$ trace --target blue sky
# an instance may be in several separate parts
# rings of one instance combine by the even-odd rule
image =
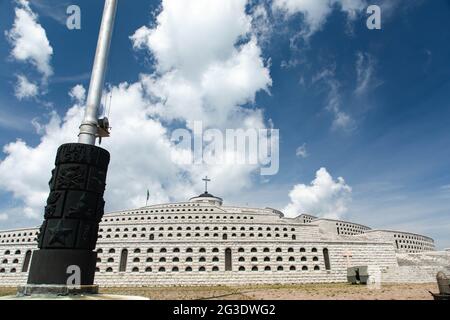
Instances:
[[[270,1],[250,1],[239,14],[253,19],[252,24],[234,44],[235,48],[255,37],[260,65],[252,66],[256,80],[247,86],[245,99],[236,99],[235,105],[264,114],[261,123],[268,127],[270,123],[280,130],[280,169],[277,175],[263,178],[251,171],[230,168],[232,179],[228,180],[219,172],[215,181],[214,171],[190,170],[187,175],[171,168],[157,168],[135,189],[120,185],[120,179],[138,179],[140,170],[108,181],[114,190],[125,187],[127,195],[107,190],[107,199],[123,195],[123,209],[141,201],[148,187],[156,195],[153,200],[182,200],[181,189],[194,193],[201,190],[200,174],[209,173],[212,177],[211,192],[220,193],[228,203],[284,208],[291,202],[298,211],[306,208],[294,204],[306,194],[299,192],[294,195],[291,191],[303,185],[308,190],[330,192],[322,201],[331,203],[327,208],[341,208],[340,217],[377,228],[399,229],[426,234],[434,238],[439,248],[450,247],[450,104],[450,27],[450,2],[445,0],[425,1],[371,1],[382,7],[382,30],[366,29],[366,3],[347,12],[337,1],[326,15],[318,16],[320,23],[316,27],[307,20],[317,11],[308,7],[288,6],[289,1],[279,0],[278,6]],[[0,41],[0,145],[4,146],[21,138],[27,145],[29,151],[0,154],[0,161],[30,155],[42,142],[43,132],[38,132],[32,122],[45,126],[57,115],[63,117],[70,108],[82,103],[68,94],[76,84],[87,89],[103,1],[81,0],[68,3],[51,0],[31,0],[29,8],[36,15],[36,22],[44,29],[52,51],[49,62],[53,72],[47,78],[29,61],[21,61],[12,55],[14,43],[4,35],[14,25],[16,1],[2,0],[0,4],[0,27],[4,41]],[[155,19],[173,8],[158,1],[120,1],[107,76],[108,84],[119,91],[113,97],[112,121],[113,135],[105,147],[115,144],[114,113],[126,107],[120,101],[133,101],[131,89],[117,89],[121,83],[133,84],[141,81],[140,74],[154,75],[150,86],[158,87],[169,71],[162,66],[169,60],[171,69],[204,70],[200,61],[198,69],[184,66],[178,58],[196,44],[199,55],[216,39],[225,39],[234,27],[234,13],[230,14],[229,25],[207,25],[216,29],[212,37],[201,39],[181,37],[177,46],[184,51],[174,57],[154,44],[145,44],[138,48],[130,37],[144,25],[148,33],[167,22]],[[0,186],[0,228],[38,225],[42,217],[37,213],[22,214],[25,209],[36,210],[36,201],[9,181],[14,174],[4,165]],[[21,175],[25,184],[33,178],[29,193],[35,193],[38,200],[44,193],[50,170],[44,168]],[[70,3],[81,7],[82,30],[68,30],[65,26],[65,10]],[[37,95],[20,99],[14,94],[19,74],[40,87]],[[141,172],[161,165],[154,159],[157,149],[154,140],[143,141],[148,148],[135,162],[145,164]],[[186,119],[181,116],[175,121],[153,113],[159,124],[170,130]],[[325,179],[338,189],[322,189],[317,172],[326,167]],[[196,30],[194,18],[176,21],[181,28]],[[228,60],[213,50],[212,64]],[[312,203],[307,209],[324,213],[322,204]],[[217,116],[207,120],[212,128],[222,113],[217,109]],[[54,157],[53,149],[43,148],[49,160]],[[134,154],[131,149],[128,157],[120,158],[122,165]],[[129,139],[147,139],[138,132]],[[75,140],[77,131],[63,133]],[[169,180],[172,176],[181,180],[176,185]],[[110,210],[120,209],[120,204],[111,204]],[[263,77],[265,69],[271,80]],[[310,184],[316,178],[316,189]],[[112,157],[120,157],[118,150]],[[243,50],[236,49],[239,57]],[[350,192],[342,186],[352,187]]]

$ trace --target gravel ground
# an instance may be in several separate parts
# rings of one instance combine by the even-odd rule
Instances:
[[[110,294],[127,295],[147,297],[153,300],[163,300],[167,299],[180,300],[217,299],[248,300],[359,300],[431,300],[432,298],[428,291],[437,292],[437,285],[433,283],[428,284],[385,284],[378,288],[372,288],[365,286],[359,286],[347,284],[321,284],[287,285],[250,286],[230,287],[226,286],[204,287],[169,287],[165,288],[157,287],[119,288],[101,288],[99,293],[106,294]],[[0,288],[0,296],[13,295],[15,292],[15,288]]]

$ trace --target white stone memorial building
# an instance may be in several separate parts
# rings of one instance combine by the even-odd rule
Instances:
[[[434,240],[426,236],[408,232],[388,230],[374,230],[367,226],[351,222],[319,218],[305,214],[292,218],[286,218],[280,210],[231,206],[225,205],[222,199],[206,192],[185,202],[156,205],[105,214],[100,225],[97,246],[98,258],[95,282],[101,286],[213,285],[325,283],[347,281],[347,266],[367,266],[371,281],[392,282],[433,282],[437,271],[442,270],[450,271],[450,251],[435,252]],[[28,270],[33,250],[37,249],[36,238],[39,231],[38,227],[14,230],[0,231],[0,286],[14,286],[26,283]]]

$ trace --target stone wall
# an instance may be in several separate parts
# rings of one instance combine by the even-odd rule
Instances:
[[[446,251],[428,251],[430,252],[416,253],[398,253],[397,256],[399,266],[431,266],[450,267],[450,252]]]
[[[101,243],[96,281],[100,286],[159,286],[182,285],[212,285],[270,284],[319,283],[346,282],[346,266],[365,265],[374,268],[393,267],[397,265],[395,252],[390,244],[382,243],[342,242],[317,242],[293,242],[279,243],[271,242],[249,243],[210,242],[198,243],[154,243],[150,244],[134,243],[119,246],[115,243]],[[27,272],[0,273],[0,286],[15,286],[26,282]],[[123,248],[128,250],[126,272],[118,272]],[[227,248],[231,248],[232,272],[225,271],[225,252]],[[324,248],[328,250],[330,270],[327,271],[323,253]],[[186,262],[187,257],[191,258],[193,262]],[[193,271],[186,271],[186,267],[190,267]],[[22,247],[21,252],[25,252],[26,247]],[[189,247],[193,252],[187,252]],[[178,271],[172,271],[175,266]],[[180,252],[173,252],[175,248]],[[217,261],[212,260],[217,256]],[[267,258],[271,261],[263,261]],[[148,262],[149,257],[152,261]],[[160,262],[161,257],[164,261]]]
[[[418,283],[435,282],[436,272],[443,271],[450,274],[450,264],[447,264],[450,254],[446,252],[437,252],[425,254],[396,254],[389,244],[333,243],[302,243],[308,253],[301,253],[309,258],[307,262],[279,262],[275,261],[258,263],[247,262],[239,264],[238,257],[239,252],[233,251],[233,272],[224,271],[222,258],[218,264],[219,271],[212,271],[212,267],[217,264],[210,262],[205,263],[205,272],[198,271],[199,262],[191,264],[194,271],[188,273],[183,270],[172,272],[168,266],[172,264],[165,264],[167,270],[163,272],[158,271],[159,263],[152,263],[152,272],[145,272],[145,262],[134,263],[132,258],[137,256],[144,257],[151,256],[141,250],[141,254],[133,254],[133,247],[128,247],[130,253],[126,272],[118,272],[119,252],[115,255],[118,259],[113,263],[99,263],[102,270],[96,273],[96,283],[103,287],[120,286],[156,286],[221,285],[268,284],[334,283],[339,282],[346,283],[346,272],[347,266],[369,266],[370,282],[393,283]],[[26,283],[27,277],[27,272],[0,273],[0,286],[14,287]],[[318,254],[320,261],[316,262],[310,260],[314,255],[310,250],[314,246],[320,249],[326,247],[329,251],[331,270],[326,270],[324,265],[323,256]],[[297,265],[305,264],[309,266],[307,271],[298,268],[294,271],[288,270],[290,264]],[[256,253],[246,252],[241,255],[251,258],[253,256],[262,257],[268,253],[260,252]],[[107,265],[113,265],[116,271],[110,272],[105,272]],[[241,264],[250,268],[241,272],[236,270]],[[259,265],[258,271],[251,271],[251,265]],[[318,271],[311,268],[315,263],[321,267]],[[277,266],[282,265],[286,268],[282,271],[277,271]],[[283,258],[293,254],[285,252],[280,254]],[[140,267],[138,272],[133,272],[132,268],[136,266]],[[264,271],[264,266],[271,266],[271,271]],[[294,256],[300,256],[300,252],[296,252]],[[198,259],[199,253],[192,256]],[[168,259],[176,255],[167,255]],[[109,247],[104,247],[105,252]],[[251,248],[250,244],[245,248]],[[272,245],[270,249],[276,249]]]
[[[193,272],[170,272],[170,264],[164,264],[166,272],[159,272],[153,268],[151,272],[145,272],[144,263],[140,262],[136,265],[141,267],[137,273],[129,270],[125,272],[119,272],[115,271],[110,273],[102,271],[97,274],[96,281],[100,286],[145,286],[149,285],[158,286],[185,285],[220,285],[267,284],[289,284],[346,282],[347,259],[346,254],[350,253],[349,265],[366,265],[373,268],[384,268],[397,266],[395,252],[390,244],[362,243],[311,243],[289,244],[295,252],[275,252],[276,248],[280,244],[266,243],[256,246],[255,244],[239,245],[233,248],[233,272],[224,271],[223,258],[218,262],[219,271],[211,271],[215,264],[209,261],[204,264],[196,262],[192,264]],[[323,248],[327,248],[329,252],[331,270],[326,270],[322,252]],[[283,262],[273,259],[269,262],[264,262],[264,256],[282,256]],[[203,248],[207,251],[218,244],[209,245],[205,243]],[[200,264],[206,267],[204,272],[197,271]],[[200,255],[194,252],[193,257],[197,262]],[[257,257],[259,262],[251,262],[251,257]],[[289,256],[295,257],[296,261],[287,261]],[[239,257],[244,257],[247,261],[239,263]],[[291,265],[296,266],[295,272],[288,269]],[[244,248],[245,252],[238,253],[238,247]],[[271,266],[271,271],[263,271],[266,266]],[[258,271],[251,271],[253,266],[258,266]],[[301,270],[302,265],[308,266],[308,270]],[[263,248],[270,248],[270,253],[264,252]],[[220,255],[222,255],[224,247],[219,247]],[[245,267],[246,271],[238,271],[241,266]],[[277,271],[278,266],[283,266],[283,271]],[[314,265],[320,266],[320,270],[314,270]],[[251,252],[251,248],[257,248],[258,252]],[[318,257],[319,261],[312,261],[312,257]],[[302,256],[307,257],[307,261],[301,261]],[[305,252],[300,252],[298,248],[305,248]],[[316,253],[310,251],[314,248],[318,249]],[[137,255],[130,254],[131,259]],[[185,254],[178,254],[180,258]],[[169,255],[169,261],[173,255]]]
[[[436,282],[436,275],[439,271],[443,271],[447,274],[450,274],[450,253],[445,251],[432,251],[434,252],[412,253],[397,253],[398,266],[385,269],[382,273],[382,281],[396,283],[400,282],[409,283],[421,283]]]
[[[436,266],[401,266],[393,268],[389,268],[383,271],[381,279],[383,283],[432,283],[436,282],[436,275],[439,271],[443,271],[450,275],[450,268],[444,268]]]

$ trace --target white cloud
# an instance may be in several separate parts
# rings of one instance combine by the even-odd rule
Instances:
[[[35,97],[39,94],[39,90],[37,85],[34,83],[29,81],[27,77],[23,75],[18,75],[17,78],[17,82],[15,88],[15,95],[19,100],[31,98]]]
[[[258,39],[258,42],[262,44],[266,44],[269,42],[273,29],[273,23],[270,18],[269,13],[264,4],[259,4],[252,7],[251,6],[252,27],[252,31]]]
[[[145,49],[156,58],[158,75],[145,78],[146,87],[152,96],[162,102],[154,108],[154,114],[162,117],[167,120],[203,120],[207,126],[212,125],[219,128],[241,126],[248,117],[258,118],[260,113],[242,109],[238,106],[253,101],[258,90],[267,90],[271,84],[270,74],[261,56],[261,50],[252,34],[251,25],[251,17],[245,13],[246,0],[217,1],[201,0],[164,0],[162,4],[163,11],[157,16],[157,25],[152,29],[146,26],[139,28],[131,38],[135,49]],[[241,45],[236,45],[239,40]]]
[[[234,45],[239,37],[250,31],[251,19],[245,12],[246,0],[217,1],[203,0],[162,0],[162,11],[157,18],[157,26],[152,29],[145,26],[137,30],[132,37],[135,48],[145,48],[151,51],[158,61],[158,71],[163,72],[169,71],[174,67],[181,71],[184,76],[197,77],[212,63],[218,60],[225,60],[234,53]]]
[[[306,143],[304,143],[296,149],[296,156],[298,157],[305,158],[309,156],[309,155],[306,148]]]
[[[242,104],[253,103],[257,91],[267,90],[271,83],[269,71],[261,56],[261,50],[251,34],[250,16],[245,13],[245,0],[218,1],[200,0],[184,1],[169,0],[163,3],[154,28],[142,27],[131,37],[134,47],[145,49],[156,57],[155,68],[159,71],[153,75],[143,74],[136,83],[123,83],[112,88],[111,116],[112,138],[104,140],[102,146],[111,152],[111,162],[108,174],[106,197],[108,211],[145,205],[146,189],[150,190],[150,203],[159,203],[171,200],[185,200],[203,189],[201,177],[207,174],[213,178],[210,188],[212,192],[225,197],[239,192],[250,185],[252,177],[259,165],[180,165],[172,161],[172,153],[180,152],[180,158],[185,155],[173,146],[167,126],[189,126],[190,120],[202,120],[205,127],[224,128],[264,128],[263,111],[255,108],[244,108]],[[0,164],[0,188],[10,192],[17,198],[22,200],[29,216],[41,217],[43,205],[48,194],[47,184],[58,145],[75,141],[83,113],[81,98],[84,94],[79,86],[71,90],[75,104],[62,119],[54,112],[48,124],[41,127],[43,131],[40,143],[34,148],[19,140],[8,144],[4,149],[6,156]],[[208,14],[204,14],[206,7]]]
[[[7,218],[9,218],[7,214],[3,213],[1,214],[0,215],[0,221],[5,221],[9,219]]]
[[[75,86],[70,90],[69,95],[75,103],[82,104],[85,102],[86,96],[86,89],[81,85],[79,84]]]
[[[375,77],[375,73],[376,61],[374,57],[368,53],[358,52],[355,66],[357,77],[357,82],[355,90],[355,94],[359,95],[363,95],[382,84],[382,82]]]
[[[336,79],[335,72],[335,67],[325,69],[312,78],[312,84],[323,81],[328,88],[327,91],[328,92],[326,110],[330,112],[333,116],[333,119],[331,128],[334,130],[341,130],[350,131],[354,130],[356,125],[354,119],[346,112],[342,110],[342,98],[340,92],[341,87],[341,83]]]
[[[344,112],[337,109],[332,109],[334,113],[334,117],[332,125],[332,129],[337,130],[342,129],[350,131],[354,129],[355,127],[355,122],[350,115]]]
[[[48,41],[45,29],[38,23],[38,17],[31,9],[27,0],[16,0],[17,6],[15,9],[15,19],[12,29],[6,32],[7,39],[9,40],[13,47],[11,54],[14,59],[23,62],[30,62],[42,74],[45,79],[52,75],[53,71],[50,65],[51,57],[53,53],[53,49]]]
[[[37,117],[32,119],[31,123],[34,128],[36,133],[39,135],[41,135],[45,133],[45,124],[44,126],[39,122],[39,118]]]
[[[257,91],[266,89],[271,82],[269,71],[264,65],[260,56],[261,52],[255,41],[251,40],[237,51],[233,52],[226,60],[217,60],[205,67],[201,66],[204,70],[196,80],[183,76],[183,71],[175,69],[160,76],[146,76],[144,80],[145,85],[150,94],[160,102],[154,109],[154,114],[168,120],[202,120],[206,126],[214,126],[220,128],[231,128],[243,126],[248,118],[259,118],[259,110],[241,109],[239,105],[253,102]],[[263,127],[262,122],[257,127]]]
[[[57,147],[64,141],[71,141],[71,137],[79,125],[75,125],[72,120],[74,111],[72,110],[67,114],[64,126],[60,127],[60,119],[56,113],[52,113],[52,117],[50,121],[44,128],[44,133],[38,146],[34,148],[27,145],[24,141],[20,140],[10,143],[2,149],[6,156],[0,163],[0,187],[4,190],[12,193],[14,197],[23,201],[24,205],[22,212],[28,217],[41,217],[41,213],[46,198],[48,195],[48,189],[47,182],[52,168]]]
[[[338,80],[335,70],[337,69],[335,65],[324,69],[312,77],[312,84],[322,83],[326,86],[327,100],[326,110],[332,114],[333,118],[331,129],[336,130],[344,130],[349,132],[357,128],[357,122],[349,110],[349,106],[353,104],[358,104],[360,108],[360,112],[370,104],[366,101],[367,94],[384,83],[376,77],[376,59],[368,53],[357,52],[356,56],[355,67],[356,77],[355,81],[356,85],[353,89],[353,96],[349,98],[350,100],[343,102],[343,95],[341,94],[344,83]]]
[[[349,20],[353,20],[360,12],[362,12],[366,5],[366,1],[362,0],[273,0],[273,7],[274,11],[282,12],[286,18],[290,17],[297,14],[301,14],[304,20],[303,29],[300,34],[305,38],[307,38],[322,28],[328,17],[335,8],[347,14]]]
[[[66,26],[67,16],[66,12],[67,8],[71,4],[69,1],[53,0],[33,0],[32,2],[34,7],[43,15],[51,18],[65,27]]]
[[[335,181],[325,168],[321,168],[316,173],[316,177],[309,185],[301,184],[295,185],[289,194],[291,201],[284,209],[283,211],[287,216],[294,217],[302,213],[309,213],[320,217],[333,218],[341,218],[347,211],[347,206],[351,199],[351,193],[352,189],[347,185],[342,177],[338,177]]]
[[[288,17],[298,13],[302,13],[304,17],[305,22],[308,29],[303,32],[305,35],[309,35],[313,33],[319,29],[325,20],[332,10],[329,0],[274,0],[273,4],[273,8],[281,11]]]

